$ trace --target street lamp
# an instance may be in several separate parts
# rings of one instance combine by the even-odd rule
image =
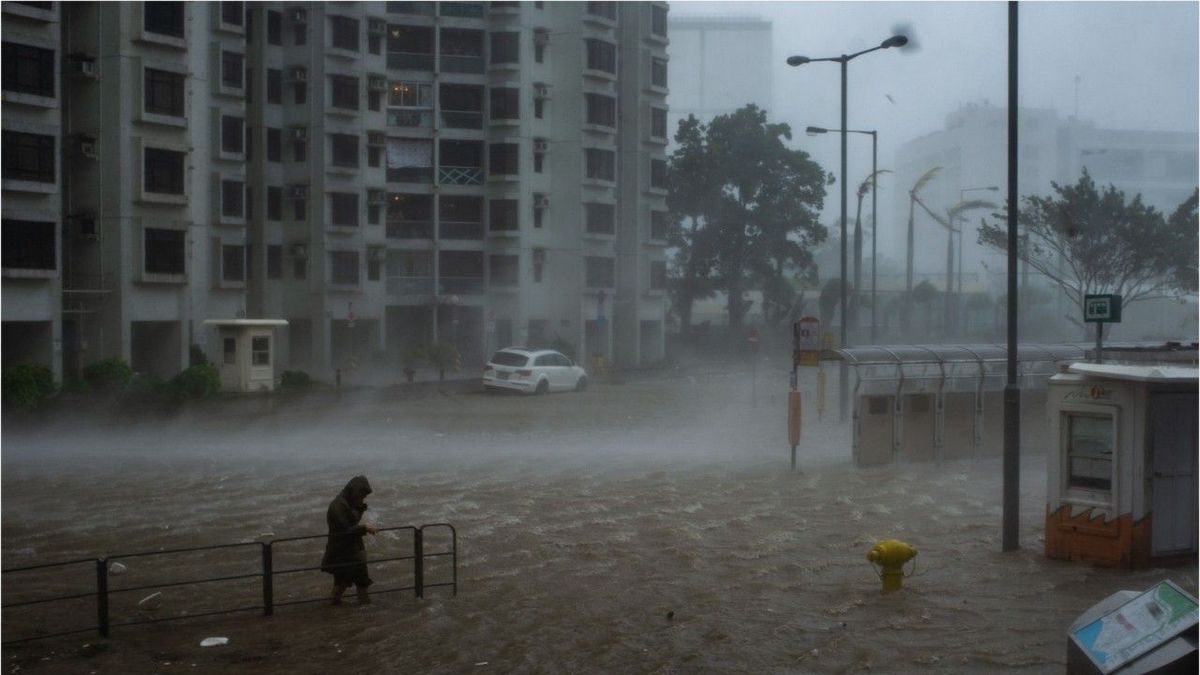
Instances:
[[[847,251],[846,246],[847,194],[847,70],[848,62],[857,57],[874,51],[895,47],[902,47],[908,43],[908,38],[903,35],[895,35],[883,41],[877,46],[851,54],[835,57],[813,58],[797,55],[788,57],[786,61],[788,65],[794,67],[814,62],[826,61],[839,63],[841,67],[841,170],[840,174],[841,186],[840,196],[841,232],[841,287],[840,291],[841,315],[841,331],[840,342],[842,347],[846,346],[847,315],[846,282]],[[847,397],[848,393],[846,378],[848,373],[844,359],[839,369],[839,418],[844,422],[848,415]]]
[[[962,333],[963,323],[962,318],[964,313],[962,304],[963,284],[963,239],[966,223],[965,217],[959,217],[962,223],[959,228],[957,296],[956,310],[958,313],[959,332]],[[982,186],[976,187],[961,188],[959,204],[961,204],[965,201],[965,193],[973,191],[986,191],[997,192],[1001,189],[997,186]]]
[[[858,130],[848,129],[848,133],[870,134],[872,141],[872,171],[870,180],[872,181],[872,210],[871,214],[873,228],[872,237],[871,302],[871,319],[870,344],[876,344],[876,247],[878,225],[877,220],[877,201],[876,197],[878,172],[877,165],[877,130]],[[861,223],[856,221],[854,239],[855,255],[854,276],[856,293],[860,290],[861,246]],[[808,126],[805,132],[811,136],[827,133],[831,131],[841,132],[841,129],[832,130],[820,127]]]

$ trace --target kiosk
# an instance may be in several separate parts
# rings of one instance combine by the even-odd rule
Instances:
[[[1127,365],[1078,363],[1050,379],[1047,406],[1050,438],[1057,441],[1057,451],[1047,459],[1046,556],[1128,568],[1149,566],[1153,560],[1197,553],[1197,368],[1177,365]]]
[[[215,362],[219,370],[222,390],[244,392],[274,390],[275,378],[274,372],[275,328],[288,325],[287,320],[257,319],[234,319],[230,320],[205,320],[203,325],[215,327],[221,356]]]

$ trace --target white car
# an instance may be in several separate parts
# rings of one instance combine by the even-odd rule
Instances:
[[[557,351],[522,347],[507,347],[494,353],[484,368],[483,383],[486,390],[510,390],[533,394],[540,394],[552,391],[584,390],[587,385],[587,375],[585,370]]]

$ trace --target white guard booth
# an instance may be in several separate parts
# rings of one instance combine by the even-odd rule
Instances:
[[[1197,554],[1197,370],[1196,366],[1095,364],[1077,363],[1050,379],[1047,404],[1051,439],[1057,439],[1058,450],[1047,458],[1047,494],[1045,550],[1048,557],[1130,568],[1151,566],[1152,560]]]
[[[273,391],[275,383],[274,363],[275,339],[275,328],[289,325],[286,320],[263,319],[233,319],[229,320],[205,320],[204,325],[216,328],[219,356],[215,362],[219,371],[223,390],[244,392],[263,391]]]

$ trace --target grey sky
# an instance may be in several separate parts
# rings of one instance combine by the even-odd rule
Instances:
[[[910,24],[918,49],[906,52],[893,50],[871,53],[849,63],[849,128],[879,130],[880,168],[890,168],[895,148],[907,140],[942,128],[945,116],[965,103],[987,101],[1003,107],[1007,97],[1006,2],[672,2],[672,11],[682,15],[754,15],[774,21],[774,69],[775,108],[770,117],[790,123],[800,145],[829,171],[838,172],[838,143],[835,137],[806,138],[802,131],[807,125],[838,127],[840,72],[836,63],[817,63],[791,68],[783,62],[790,54],[827,58],[872,47],[890,35],[896,25]],[[1194,131],[1198,128],[1198,88],[1200,55],[1197,2],[1022,2],[1020,6],[1020,97],[1022,106],[1054,108],[1064,117],[1075,111],[1075,77],[1079,75],[1078,116],[1106,128]],[[850,136],[850,185],[870,172],[869,138]],[[826,214],[835,214],[836,190],[827,201]],[[881,191],[891,187],[881,180]]]

